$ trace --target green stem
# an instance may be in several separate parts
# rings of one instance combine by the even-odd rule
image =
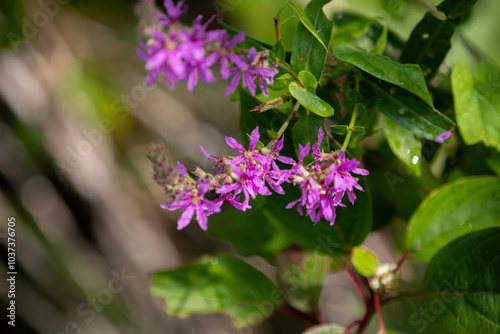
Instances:
[[[359,103],[360,102],[356,99],[354,103],[355,103],[353,113],[351,117],[351,118],[348,130],[346,137],[342,146],[342,150],[345,152],[348,146],[352,133],[354,130],[353,128],[355,124],[356,120]],[[360,78],[358,73],[356,73],[355,76],[355,90],[359,95],[359,84]]]
[[[353,130],[354,125],[356,121],[357,114],[359,102],[355,100],[355,104],[353,112],[351,119],[346,137],[342,146],[342,150],[345,152],[349,143]]]
[[[295,116],[296,113],[300,106],[300,102],[296,101],[295,105],[293,106],[291,111],[288,117],[277,132],[278,136],[272,139],[272,141],[265,148],[271,150],[275,142],[281,137],[288,126],[289,124]]]
[[[299,81],[298,75],[292,70],[291,69],[288,65],[284,64],[285,63],[278,62],[278,67],[282,69],[291,75],[295,81]]]

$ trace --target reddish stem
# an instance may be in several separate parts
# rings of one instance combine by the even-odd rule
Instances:
[[[369,298],[366,292],[362,283],[358,278],[356,274],[349,267],[346,271],[355,289],[359,295],[363,300],[365,302],[365,306],[369,304]]]
[[[378,293],[374,293],[374,306],[377,313],[379,324],[379,332],[377,333],[382,333],[382,334],[386,332],[386,330],[383,318],[382,309],[381,311],[380,297]]]
[[[362,322],[359,320],[355,320],[357,321],[354,321],[350,324],[344,329],[344,334],[348,334],[351,329],[356,325],[358,325]]]
[[[397,270],[401,269],[400,268],[408,258],[410,254],[409,251],[406,251],[401,258],[397,263],[396,271]]]
[[[279,31],[278,18],[276,15],[274,18],[275,31],[276,35],[276,41],[278,44],[279,40]]]

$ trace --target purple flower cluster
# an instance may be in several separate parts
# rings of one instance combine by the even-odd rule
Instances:
[[[231,80],[224,96],[232,95],[241,80],[243,86],[248,88],[251,94],[255,97],[257,80],[263,95],[268,96],[267,85],[272,85],[274,76],[279,72],[275,68],[276,64],[269,65],[267,58],[269,51],[265,50],[260,52],[252,47],[249,51],[235,46],[245,41],[245,33],[240,33],[230,39],[225,29],[207,30],[207,26],[212,22],[215,16],[203,24],[201,14],[196,18],[190,27],[179,24],[178,20],[187,10],[186,0],[181,0],[176,6],[172,0],[164,0],[166,14],[154,9],[154,1],[144,0],[142,6],[139,6],[137,11],[142,20],[139,30],[146,40],[139,42],[140,46],[137,50],[138,56],[146,61],[146,69],[150,71],[147,80],[148,85],[154,83],[161,74],[171,91],[175,88],[175,83],[179,81],[187,81],[188,90],[192,91],[200,79],[206,83],[215,82],[215,77],[211,68],[215,65],[220,65],[220,75],[223,80]]]
[[[211,155],[200,145],[200,149],[205,156],[215,161],[217,168],[214,176],[197,167],[193,173],[198,177],[195,181],[187,172],[185,167],[178,162],[177,171],[173,167],[165,165],[155,152],[149,157],[155,164],[155,180],[164,187],[172,201],[161,206],[166,209],[171,210],[181,209],[183,213],[178,222],[178,229],[185,227],[191,220],[195,212],[199,224],[202,229],[207,230],[207,216],[220,211],[221,205],[226,201],[239,210],[244,211],[251,208],[249,201],[259,195],[272,195],[271,189],[278,194],[285,194],[282,186],[283,182],[297,184],[302,191],[301,198],[288,204],[287,209],[297,205],[300,215],[307,214],[315,224],[323,217],[333,225],[335,218],[335,206],[346,206],[340,202],[346,193],[352,205],[356,198],[354,188],[363,191],[356,178],[350,174],[368,175],[368,171],[358,168],[359,162],[353,159],[346,159],[343,150],[333,153],[324,153],[320,151],[320,144],[323,138],[323,129],[318,130],[318,142],[314,144],[311,154],[315,161],[305,166],[303,162],[310,149],[309,143],[304,147],[299,144],[299,158],[297,163],[290,157],[279,155],[283,147],[283,137],[264,148],[256,149],[259,139],[259,130],[257,126],[251,133],[248,150],[234,139],[226,136],[226,143],[240,154],[236,156],[218,158]],[[291,165],[291,169],[281,169],[276,162],[278,161],[285,165]],[[210,192],[212,199],[206,198]]]
[[[356,178],[351,175],[351,172],[360,175],[368,175],[368,171],[364,169],[358,168],[359,162],[353,159],[346,159],[342,148],[336,153],[326,153],[320,152],[320,144],[324,135],[323,130],[319,127],[318,136],[318,141],[313,147],[311,155],[315,160],[310,166],[303,166],[303,158],[310,152],[310,146],[308,142],[303,148],[299,143],[299,163],[293,166],[290,178],[293,183],[300,186],[302,193],[301,197],[297,200],[288,204],[286,208],[288,209],[296,205],[300,214],[303,215],[303,208],[305,207],[306,215],[310,216],[311,220],[316,223],[323,217],[333,225],[336,215],[335,206],[345,206],[341,202],[346,192],[352,205],[357,197],[354,193],[354,188],[363,191],[362,187],[358,183]]]

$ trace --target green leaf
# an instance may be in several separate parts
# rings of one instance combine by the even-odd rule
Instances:
[[[414,257],[424,261],[429,261],[436,252],[451,241],[472,231],[500,225],[500,179],[495,177],[470,177],[460,179],[445,185],[437,189],[426,198],[422,202],[410,220],[407,235],[407,246]]]
[[[291,82],[293,82],[296,80],[288,73],[286,73],[275,78],[273,84],[270,88],[274,90],[279,90],[285,88],[287,88]]]
[[[167,314],[179,317],[185,317],[196,314],[226,313],[232,317],[236,328],[240,328],[260,322],[271,314],[276,306],[280,305],[282,301],[275,285],[262,273],[245,262],[230,256],[224,255],[210,258],[206,257],[197,262],[180,267],[174,270],[154,273],[151,278],[151,291],[154,296],[165,301]]]
[[[295,206],[291,209],[283,210],[288,204],[300,198],[301,194],[299,187],[284,184],[285,195],[275,195],[263,197],[263,201],[257,202],[255,208],[261,211],[266,217],[268,222],[274,225],[278,232],[285,235],[294,243],[306,249],[315,250],[328,255],[348,255],[349,249],[362,243],[370,231],[372,223],[372,199],[364,177],[360,177],[359,183],[366,192],[356,191],[357,200],[353,206],[344,197],[345,207],[337,207],[335,225],[331,226],[324,218],[315,224],[306,216],[300,216]]]
[[[318,82],[314,76],[308,71],[303,70],[299,72],[298,77],[301,84],[308,90],[312,93],[315,94],[317,86],[318,86]]]
[[[342,18],[348,17],[350,19],[346,22],[342,22],[342,19],[334,21],[335,27],[333,30],[333,34],[331,44],[334,45],[343,45],[351,43],[365,35],[369,31],[372,24],[373,20],[358,16],[355,16],[349,13],[341,13]]]
[[[320,42],[327,51],[327,47],[323,41],[321,36],[318,33],[315,28],[313,24],[302,8],[298,5],[296,4],[292,4],[288,3],[289,7],[293,10],[296,16],[301,22],[304,26],[316,39],[316,40]]]
[[[345,45],[333,46],[334,55],[341,60],[352,64],[369,74],[377,78],[393,84],[409,91],[416,95],[426,102],[429,106],[433,105],[431,96],[429,92],[421,69],[418,65],[412,64],[401,64],[392,60],[387,57],[369,52],[361,48],[355,48]]]
[[[426,271],[424,282],[424,308],[434,321],[428,322],[432,332],[454,334],[483,333],[500,333],[500,279],[500,227],[484,229],[467,234],[455,240],[439,251],[432,259]]]
[[[305,9],[305,13],[311,22],[314,28],[318,33],[322,42],[319,42],[317,38],[301,23],[298,25],[294,36],[293,46],[290,65],[293,71],[297,73],[303,70],[308,70],[319,80],[324,67],[324,63],[327,55],[327,50],[324,46],[328,46],[331,38],[333,23],[323,14],[322,7],[331,0],[311,0]]]
[[[343,334],[345,329],[345,328],[339,325],[335,324],[322,324],[310,328],[301,334]]]
[[[474,79],[471,71],[465,62],[461,61],[456,64],[452,74],[452,84],[457,124],[465,144],[472,145],[481,141],[487,146],[494,147],[500,152],[500,82],[497,69],[494,64],[486,60],[478,62],[476,67]]]
[[[277,62],[284,62],[286,57],[286,53],[283,45],[282,40],[280,40],[274,45],[270,53],[270,60],[272,63]]]
[[[335,125],[330,127],[330,131],[335,134],[341,135],[343,136],[347,134],[349,128],[348,125]]]
[[[307,113],[303,108],[299,108],[299,117],[297,121],[292,128],[292,134],[293,142],[297,156],[299,156],[299,143],[304,147],[307,143],[311,143],[311,148],[318,140],[318,133],[320,126],[323,130],[323,133],[326,133],[324,124],[325,122],[324,118],[311,113]],[[325,152],[330,152],[329,144],[327,136],[324,136],[322,141],[320,145],[320,149]],[[303,160],[307,163],[311,162],[313,158],[309,158],[310,154]]]
[[[387,25],[384,25],[382,29],[383,29],[372,50],[372,53],[377,54],[383,54],[387,44],[388,30],[388,29]]]
[[[291,82],[289,86],[289,90],[291,95],[301,103],[305,108],[318,115],[324,117],[329,117],[334,114],[334,110],[329,104],[325,102],[316,95],[306,88],[295,82]]]
[[[436,8],[447,15],[445,20],[438,19],[430,13],[427,13],[414,29],[404,48],[400,60],[405,63],[414,63],[420,65],[427,80],[433,77],[444,59],[451,46],[450,40],[455,30],[456,26],[460,24],[463,18],[467,16],[468,9],[475,4],[478,0],[445,0]]]
[[[378,110],[393,121],[420,136],[430,140],[435,140],[439,135],[452,129],[454,124],[451,120],[416,96],[396,86],[391,85],[378,80],[376,81],[368,78],[360,83],[362,96]]]
[[[379,265],[376,255],[371,251],[363,247],[354,247],[351,254],[351,261],[354,267],[358,273],[364,276],[370,276],[374,275]]]
[[[421,142],[417,140],[412,132],[394,122],[388,118],[384,118],[384,135],[392,151],[398,159],[404,163],[416,176],[420,176],[421,172]]]
[[[332,264],[332,258],[319,252],[307,251],[303,251],[295,247],[293,247],[277,256],[278,281],[278,285],[283,292],[285,301],[298,310],[305,313],[315,313],[318,309],[318,302],[324,282]]]

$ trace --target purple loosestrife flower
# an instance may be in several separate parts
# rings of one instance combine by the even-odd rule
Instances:
[[[248,88],[253,97],[255,96],[256,90],[255,78],[258,76],[261,90],[266,97],[267,95],[267,88],[262,79],[263,77],[266,82],[272,82],[272,79],[279,71],[268,68],[258,67],[252,67],[252,65],[257,56],[257,51],[253,46],[248,53],[246,62],[240,57],[229,57],[237,67],[230,70],[230,76],[234,76],[231,81],[225,92],[225,96],[228,96],[235,91],[241,79],[242,81],[242,85]]]
[[[178,21],[178,19],[186,13],[189,7],[185,4],[185,0],[181,0],[177,5],[174,5],[174,2],[171,0],[164,0],[164,6],[167,12],[167,15],[163,16],[160,20],[164,26],[173,25]]]
[[[236,182],[225,185],[216,190],[220,194],[225,194],[232,192],[236,195],[242,192],[246,195],[241,208],[243,212],[250,207],[249,203],[250,197],[255,198],[257,194],[266,195],[271,195],[269,189],[265,186],[264,177],[267,172],[266,167],[269,166],[267,157],[255,150],[259,137],[259,130],[257,126],[251,133],[248,151],[232,137],[226,137],[226,142],[229,146],[242,154],[224,162],[230,171],[230,175]],[[234,207],[240,208],[238,205]]]
[[[332,164],[330,168],[330,172],[327,178],[328,180],[333,179],[335,191],[343,197],[344,193],[347,192],[349,200],[353,205],[356,198],[354,193],[353,188],[363,191],[362,187],[358,184],[357,179],[350,174],[351,172],[356,174],[363,175],[368,175],[369,173],[367,170],[358,168],[356,167],[360,164],[359,161],[352,159],[345,159],[345,154],[342,149],[338,153],[335,157],[339,163]]]
[[[291,175],[291,170],[283,170],[278,167],[275,160],[277,160],[285,164],[293,165],[296,162],[291,158],[287,157],[278,155],[283,147],[284,137],[281,138],[281,139],[275,142],[272,150],[267,156],[267,160],[265,170],[267,170],[267,174],[265,178],[268,183],[275,192],[281,194],[285,193],[281,185],[284,182],[290,182],[289,179]],[[273,170],[270,170],[270,166],[272,166]]]
[[[178,221],[178,230],[179,230],[187,226],[190,222],[195,212],[196,214],[196,218],[200,227],[204,230],[207,230],[207,217],[216,212],[220,212],[220,206],[222,205],[222,201],[217,200],[211,201],[204,198],[205,194],[210,190],[210,183],[205,181],[202,179],[198,179],[193,187],[188,187],[183,190],[184,191],[176,195],[176,199],[170,203],[162,204],[161,207],[171,211],[181,209],[183,212]],[[189,177],[185,168],[182,164],[178,163],[178,169],[180,174],[186,177]]]
[[[294,184],[299,184],[302,192],[299,199],[288,204],[286,208],[289,209],[296,205],[298,210],[301,215],[303,214],[303,207],[305,207],[306,215],[310,216],[312,221],[316,223],[323,217],[333,225],[336,217],[335,206],[346,206],[340,202],[346,192],[352,205],[356,198],[354,192],[354,188],[363,191],[362,187],[358,183],[356,178],[351,175],[351,172],[356,174],[367,175],[368,171],[358,168],[359,162],[353,159],[345,159],[345,154],[342,149],[337,153],[332,154],[320,152],[320,145],[323,138],[323,132],[321,128],[318,131],[318,139],[317,143],[313,145],[313,149],[311,155],[315,159],[314,164],[307,166],[303,166],[303,159],[309,152],[309,142],[303,148],[299,143],[299,163],[294,165],[291,170],[292,174],[290,178]]]
[[[221,65],[220,72],[222,79],[224,80],[228,79],[231,75],[231,71],[229,69],[230,63],[236,59],[240,64],[245,62],[244,58],[240,56],[235,54],[232,50],[237,44],[244,42],[245,38],[245,33],[242,32],[235,35],[230,42],[227,30],[218,30],[219,34],[218,41],[220,45],[215,52],[218,56]]]

